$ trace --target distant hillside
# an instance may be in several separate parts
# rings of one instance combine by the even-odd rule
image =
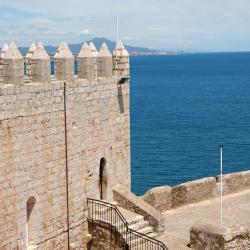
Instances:
[[[156,50],[154,50],[142,47],[136,47],[125,45],[126,48],[131,55],[150,54],[160,54],[161,52],[162,51]],[[101,46],[104,41],[112,52],[115,48],[116,42],[103,38],[95,38],[86,42],[93,42],[98,50]],[[73,54],[76,55],[78,54],[82,46],[82,42],[81,44],[69,44],[69,46]],[[57,49],[57,47],[48,45],[49,46],[45,46],[46,49],[49,54],[50,55],[54,55]],[[19,49],[23,55],[27,55],[26,54],[29,48],[27,47],[20,47]]]

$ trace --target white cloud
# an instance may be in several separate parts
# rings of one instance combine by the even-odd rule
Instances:
[[[83,29],[82,31],[81,29],[81,34],[84,35],[90,35],[91,33],[92,32],[88,29]]]
[[[179,49],[230,50],[250,50],[250,0],[211,0],[207,1],[195,0],[128,0],[124,1],[120,0],[108,0],[104,1],[100,0],[85,1],[79,0],[45,0],[41,1],[19,0],[0,0],[0,39],[1,44],[7,41],[16,39],[16,42],[21,45],[27,45],[32,38],[32,34],[34,34],[33,40],[41,40],[48,44],[56,44],[61,40],[66,40],[71,43],[82,42],[85,36],[94,37],[104,37],[115,40],[116,38],[116,8],[119,7],[119,36],[126,39],[129,44],[144,46],[155,48],[170,49],[174,48]]]

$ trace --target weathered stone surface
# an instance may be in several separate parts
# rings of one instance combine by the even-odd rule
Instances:
[[[8,44],[5,43],[1,49],[0,54],[0,83],[3,82],[3,68],[2,59],[4,55],[8,48]]]
[[[213,177],[207,177],[209,178],[204,178],[202,179],[189,182],[176,186],[175,185],[172,189],[172,208],[174,208],[188,204],[197,202],[209,199],[215,197],[216,191],[216,179]]]
[[[33,53],[30,57],[30,77],[32,82],[50,82],[50,70],[51,72],[50,65],[50,58],[45,49],[41,43],[38,43],[34,49]]]
[[[93,53],[87,43],[84,43],[77,57],[78,63],[78,78],[83,79],[95,79],[97,75],[96,66],[97,57],[96,53]]]
[[[250,249],[250,234],[249,225],[236,226],[229,228],[218,228],[211,225],[198,223],[191,228],[190,237],[190,245],[192,249],[201,250],[239,250],[243,250]]]
[[[103,43],[98,54],[97,63],[97,76],[100,77],[111,77],[113,72],[112,57],[111,53],[110,53],[108,48],[106,44],[104,43]]]
[[[33,42],[27,53],[25,57],[26,71],[26,81],[30,81],[31,79],[31,59],[33,54],[36,49],[36,44],[34,43]]]
[[[250,189],[250,171],[246,171],[242,172],[234,173],[223,175],[223,192],[225,195],[228,194],[239,192],[248,189]],[[217,176],[218,183],[220,183],[220,176]],[[219,185],[218,188],[219,190]]]
[[[20,52],[14,43],[11,43],[9,47],[8,48],[6,47],[1,56],[1,62],[2,78],[2,82],[5,84],[16,84],[18,85],[23,83],[24,81],[24,60]]]
[[[89,231],[92,236],[91,240],[88,244],[88,249],[95,250],[101,250],[99,249],[106,250],[111,250],[109,249],[118,250],[126,250],[126,243],[123,239],[119,232],[115,230],[116,229],[110,227],[110,225],[105,223],[101,223],[89,222]]]
[[[113,186],[113,200],[117,202],[119,206],[143,216],[158,233],[159,231],[159,233],[164,231],[164,219],[162,215],[154,208],[132,193],[124,186],[120,184],[117,184]]]
[[[172,187],[168,186],[163,186],[159,187],[153,188],[146,192],[141,198],[146,202],[155,208],[160,211],[164,211],[172,208]]]
[[[27,83],[23,85],[8,85],[0,84],[0,215],[0,249],[26,249],[26,203],[29,197],[33,196],[37,199],[32,212],[33,243],[40,249],[67,249],[67,199],[69,204],[70,242],[72,249],[84,249],[87,227],[86,219],[87,213],[86,198],[90,197],[100,199],[100,183],[99,176],[100,160],[103,156],[106,160],[107,188],[107,199],[112,200],[112,186],[118,181],[130,189],[130,156],[129,103],[129,84],[123,86],[124,113],[120,114],[116,78],[104,78],[94,81],[79,79],[74,82],[64,83],[56,80],[49,83]],[[68,182],[66,182],[66,148],[67,154]],[[67,198],[66,185],[68,185],[69,194]],[[67,128],[67,138],[65,132]],[[67,149],[65,143],[67,139]]]
[[[177,208],[185,205],[192,204],[202,201],[212,199],[216,197],[220,196],[220,176],[215,177],[210,177],[184,183],[173,187],[165,186],[154,188],[146,192],[141,198],[148,203],[160,211]],[[244,171],[242,172],[227,174],[223,176],[223,194],[225,195],[235,193],[246,190],[250,189],[250,171]]]
[[[190,228],[198,221],[204,224],[210,224],[215,227],[219,227],[221,219],[220,214],[220,198],[216,196],[216,198],[191,204],[174,209],[168,210],[162,213],[165,218],[165,226],[166,232],[168,232],[175,236],[175,237],[183,239],[187,245],[190,241]],[[245,191],[232,194],[223,197],[223,226],[232,228],[231,227],[236,224],[240,225],[245,223],[249,221],[250,215],[249,203],[250,197],[250,190]]]
[[[163,234],[156,238],[164,243],[168,250],[192,250],[187,246],[186,242],[183,242],[180,238],[174,237],[176,236],[171,235],[171,232],[168,233],[166,232]]]
[[[118,41],[115,49],[113,52],[113,65],[114,75],[118,77],[125,77],[129,76],[129,55],[122,42],[123,41]]]
[[[55,73],[58,80],[62,80],[65,81],[70,82],[74,81],[75,76],[74,75],[74,57],[70,50],[68,46],[64,41],[63,43],[61,43],[54,57],[55,61]]]

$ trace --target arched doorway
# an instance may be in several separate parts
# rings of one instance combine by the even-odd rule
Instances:
[[[100,195],[100,199],[103,200],[107,199],[107,181],[106,160],[105,158],[101,158],[100,162],[99,171],[99,183]]]
[[[32,213],[35,205],[36,201],[35,197],[31,196],[27,201],[26,206],[26,243],[27,247],[34,244],[34,224],[33,226],[34,220],[34,214]]]

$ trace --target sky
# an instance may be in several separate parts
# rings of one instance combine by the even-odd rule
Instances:
[[[123,40],[126,44],[151,48],[167,50],[202,51],[250,51],[250,0],[115,0],[18,0],[0,0],[0,44],[11,41],[15,41],[18,46],[28,46],[33,42],[41,41],[46,45],[58,45],[61,41],[65,41],[69,43],[80,43],[95,37],[104,37],[112,40],[116,40],[116,9],[119,8],[119,38]]]

